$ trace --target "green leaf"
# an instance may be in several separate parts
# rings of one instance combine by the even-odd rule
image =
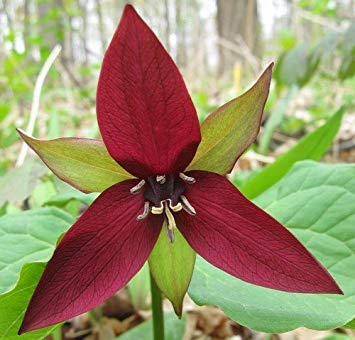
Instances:
[[[54,250],[58,236],[70,227],[74,220],[71,216],[60,210],[55,208],[43,208],[41,209],[28,211],[5,215],[0,218],[0,293],[3,293],[11,289],[17,282],[23,264],[30,262],[40,262],[49,260]]]
[[[277,74],[277,81],[290,86],[294,85],[303,86],[310,80],[317,68],[320,60],[320,56],[316,53],[314,54],[306,43],[303,43],[296,46],[290,50],[285,53],[279,61],[276,67],[275,73]]]
[[[130,281],[128,286],[131,298],[132,303],[136,310],[143,310],[148,309],[149,305],[148,300],[149,295],[150,297],[150,286],[149,267],[147,261],[140,270]]]
[[[48,335],[53,332],[53,330],[60,325],[56,325],[26,333],[20,336],[17,334],[23,319],[27,306],[37,284],[44,269],[45,265],[44,263],[33,263],[29,264],[25,264],[21,271],[20,278],[15,288],[10,292],[0,295],[0,339],[13,340],[21,339],[26,340],[36,340],[45,338]]]
[[[34,190],[30,199],[30,204],[31,208],[38,208],[42,206],[48,201],[49,201],[51,197],[55,196],[57,192],[56,191],[53,182],[50,180],[46,180],[39,183]]]
[[[336,50],[339,45],[341,41],[341,34],[338,32],[330,32],[324,35],[324,36],[316,46],[314,49],[313,54],[313,58],[321,58],[323,62],[324,61],[330,62],[330,58],[334,57],[334,51]]]
[[[239,157],[255,140],[259,131],[261,118],[266,100],[268,95],[272,72],[273,63],[271,63],[257,81],[247,92],[222,106],[213,113],[202,123],[201,128],[202,140],[199,146],[196,154],[188,170],[203,170],[210,171],[221,174],[225,174],[231,171],[236,161]]]
[[[345,328],[355,329],[355,319],[351,320],[350,322],[343,326]]]
[[[86,193],[93,192],[101,192],[114,184],[132,177],[110,157],[103,142],[99,140],[75,138],[62,138],[51,140],[39,140],[26,135],[22,130],[17,130],[24,140],[39,156],[48,167],[60,178],[74,187]]]
[[[178,230],[175,230],[175,241],[171,244],[166,233],[166,229],[164,224],[158,240],[149,258],[149,267],[157,285],[163,293],[171,302],[177,315],[181,316],[183,307],[183,300],[191,280],[195,262],[195,253]]]
[[[313,254],[330,272],[346,295],[314,294],[295,294],[282,292],[249,284],[233,277],[210,265],[205,261],[198,258],[189,293],[196,303],[217,305],[232,319],[243,325],[256,330],[273,333],[285,332],[301,326],[318,330],[332,329],[344,325],[353,319],[355,315],[355,265],[355,212],[354,208],[355,196],[355,165],[346,164],[329,165],[307,161],[296,164],[289,174],[274,186],[260,196],[256,202],[258,204],[287,227]]]
[[[338,75],[341,80],[344,80],[351,77],[355,74],[355,44],[354,40],[355,28],[355,22],[353,22],[348,29],[344,35],[342,44],[343,58],[340,64],[340,69],[339,67]]]
[[[273,133],[277,127],[281,124],[283,118],[289,106],[289,104],[299,90],[297,86],[291,86],[284,98],[281,98],[277,105],[277,106],[267,121],[263,132],[261,135],[260,139],[259,152],[263,154],[267,153]]]
[[[43,165],[37,162],[27,162],[19,168],[10,171],[5,175],[0,177],[0,205],[6,202],[21,202],[30,196],[33,191],[39,182],[40,177],[44,175],[47,171]]]
[[[328,150],[340,127],[342,118],[346,109],[342,107],[329,119],[327,123],[305,136],[293,147],[289,151],[277,158],[275,162],[267,166],[261,171],[247,181],[247,182],[239,188],[248,198],[254,198],[270,187],[279,180],[287,173],[295,162],[306,159],[319,160],[326,151]]]
[[[172,313],[164,313],[165,335],[165,340],[180,340],[184,338],[186,318],[185,313],[180,320]],[[135,339],[144,340],[153,340],[153,325],[151,319],[147,321],[132,329],[118,337],[117,336],[117,340],[131,340]]]
[[[72,200],[76,200],[88,206],[92,204],[93,202],[99,195],[98,193],[92,193],[86,194],[72,187],[66,183],[62,181],[57,178],[54,178],[54,183],[58,193],[57,195],[51,197],[46,203],[49,205],[53,205],[61,207],[68,203],[68,202]]]

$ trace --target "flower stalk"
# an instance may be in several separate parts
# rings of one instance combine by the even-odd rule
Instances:
[[[160,290],[156,284],[154,279],[151,273],[150,273],[151,295],[152,302],[151,303],[153,323],[153,336],[154,340],[164,340],[164,323],[163,304],[162,295]]]

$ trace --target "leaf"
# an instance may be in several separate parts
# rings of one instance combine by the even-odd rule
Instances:
[[[149,258],[149,267],[157,285],[163,293],[171,302],[177,315],[181,316],[183,307],[183,300],[191,280],[194,267],[196,254],[195,253],[181,234],[176,228],[175,233],[175,240],[172,244],[167,237],[165,225],[164,224],[158,240]]]
[[[54,183],[58,193],[57,195],[51,197],[46,203],[49,205],[53,205],[61,207],[65,205],[72,200],[76,200],[88,206],[92,204],[93,202],[99,195],[98,193],[91,193],[87,194],[80,191],[71,186],[57,178],[54,178]]]
[[[275,72],[277,81],[290,86],[294,85],[303,86],[310,80],[317,68],[320,60],[320,56],[316,53],[315,55],[306,43],[303,43],[296,46],[287,52],[280,58],[279,62],[276,66]]]
[[[350,322],[343,326],[345,328],[355,329],[355,319],[351,320]]]
[[[322,126],[318,128],[304,137],[286,153],[278,157],[275,162],[269,165],[252,177],[243,185],[240,188],[244,195],[251,199],[257,196],[267,189],[283,177],[296,162],[304,159],[319,160],[328,149],[332,143],[340,127],[345,110],[343,106]]]
[[[5,215],[0,218],[0,294],[9,290],[16,284],[23,264],[30,262],[48,261],[54,250],[58,236],[69,228],[74,221],[72,217],[59,209],[53,208],[43,208],[41,209],[28,211]]]
[[[30,204],[31,208],[38,208],[42,206],[53,197],[57,193],[52,181],[50,180],[44,180],[37,185],[32,194],[30,200]]]
[[[114,184],[132,177],[110,157],[103,142],[99,140],[76,138],[62,138],[50,140],[39,140],[27,135],[22,131],[18,129],[19,133],[24,140],[39,156],[48,167],[61,179],[76,188],[86,193],[93,192],[101,192]]]
[[[231,318],[241,324],[255,330],[273,333],[285,332],[301,326],[319,330],[331,329],[344,325],[355,317],[355,287],[353,283],[355,279],[355,233],[354,229],[355,219],[354,203],[355,199],[355,165],[328,165],[307,161],[298,163],[282,180],[259,197],[256,203],[289,228],[299,239],[330,272],[346,295],[311,294],[292,294],[264,288],[248,284],[225,273],[198,258],[189,293],[195,303],[217,305]]]
[[[45,263],[31,263],[29,264],[25,264],[22,269],[20,274],[20,278],[13,290],[7,293],[0,295],[0,339],[13,340],[19,339],[24,340],[41,339],[53,332],[53,330],[60,325],[57,325],[27,333],[20,336],[17,333],[20,327],[25,311],[38,281],[45,267]]]
[[[136,310],[143,310],[149,308],[148,298],[150,295],[150,288],[149,267],[147,261],[136,275],[130,281],[128,286],[131,298],[132,303]]]
[[[259,151],[264,154],[267,153],[273,133],[278,126],[280,125],[285,114],[291,101],[299,90],[297,86],[291,86],[284,98],[281,98],[277,105],[277,106],[266,123],[262,134],[261,135],[260,140]]]
[[[334,56],[334,52],[337,48],[339,45],[341,41],[341,34],[338,32],[330,32],[326,34],[325,34],[323,38],[320,41],[315,47],[312,56],[314,58],[319,58],[323,61],[326,61],[331,62],[330,59]]]
[[[6,202],[21,202],[30,196],[36,186],[39,182],[40,177],[44,175],[47,171],[43,165],[37,162],[26,162],[25,164],[18,168],[10,171],[6,174],[0,178],[0,205]]]
[[[342,46],[342,50],[343,58],[340,64],[340,67],[338,71],[338,77],[342,80],[352,77],[355,73],[355,43],[353,38],[355,33],[355,23],[353,22],[345,33],[343,39]]]
[[[201,125],[202,140],[195,156],[191,164],[187,170],[205,170],[221,174],[225,174],[231,171],[236,161],[239,157],[255,140],[259,131],[262,116],[265,103],[268,95],[272,72],[273,63],[271,63],[252,87],[242,95],[222,106],[210,115]]]
[[[178,319],[174,313],[164,313],[165,335],[165,340],[180,340],[184,338],[186,318],[185,313],[182,317],[182,319]],[[125,333],[118,337],[117,336],[117,340],[131,340],[135,339],[144,340],[153,340],[153,329],[152,320],[150,319]]]

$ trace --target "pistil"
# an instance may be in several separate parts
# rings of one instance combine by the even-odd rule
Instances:
[[[170,242],[174,242],[174,230],[177,226],[174,216],[174,213],[184,210],[191,215],[197,214],[194,208],[190,203],[185,195],[182,194],[186,191],[186,186],[195,183],[195,179],[180,172],[178,179],[174,174],[164,175],[158,175],[150,177],[145,180],[142,180],[129,191],[133,194],[140,192],[144,186],[143,198],[145,199],[143,212],[137,216],[137,220],[140,221],[148,217],[150,213],[157,215],[164,214],[165,225]]]
[[[173,243],[175,238],[174,235],[174,230],[176,227],[176,223],[173,215],[169,208],[168,204],[169,203],[165,202],[165,214],[167,218],[167,231],[170,242]]]

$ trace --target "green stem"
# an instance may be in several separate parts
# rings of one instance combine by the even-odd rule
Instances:
[[[153,334],[154,340],[164,340],[164,319],[162,299],[162,295],[157,285],[156,284],[152,274],[150,274],[151,292],[152,302],[153,324]]]

